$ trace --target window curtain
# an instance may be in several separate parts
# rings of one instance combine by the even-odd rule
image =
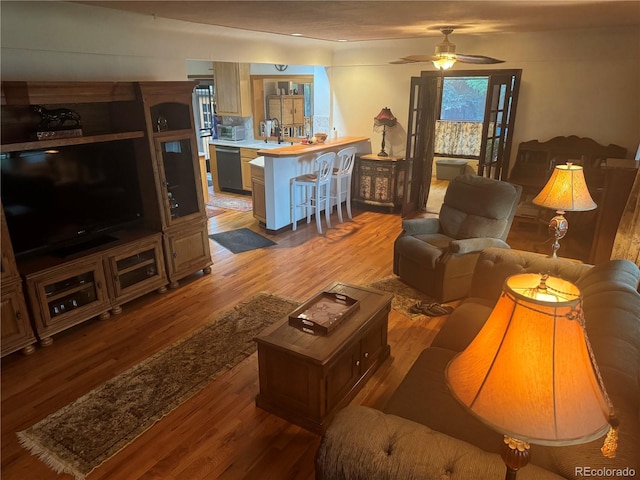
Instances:
[[[482,138],[482,122],[437,120],[436,125],[436,130],[434,150],[436,154],[447,155],[455,155],[471,157],[479,157]]]

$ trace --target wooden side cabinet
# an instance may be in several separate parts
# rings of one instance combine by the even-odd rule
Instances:
[[[27,276],[26,280],[31,309],[33,313],[36,332],[43,346],[49,345],[53,341],[50,336],[99,315],[101,319],[109,318],[111,305],[106,285],[101,254],[87,256],[75,261],[68,262]]]
[[[7,355],[21,349],[23,354],[28,354],[33,353],[35,349],[33,345],[36,343],[36,338],[30,325],[20,279],[16,277],[14,280],[2,283],[0,319],[1,347],[1,356]]]
[[[404,194],[405,161],[402,157],[394,156],[381,157],[375,154],[368,154],[357,157],[354,167],[352,197],[352,202],[365,208],[369,207],[385,209],[392,213],[401,207]]]
[[[165,273],[161,234],[156,234],[134,242],[109,250],[104,257],[104,263],[107,276],[112,308],[111,313],[115,315],[122,313],[122,304],[154,290],[160,293],[166,292],[167,278]]]
[[[268,118],[277,118],[283,131],[283,136],[302,136],[304,133],[304,95],[269,95],[267,99],[268,113]]]
[[[376,370],[390,356],[390,348],[387,342],[388,316],[392,295],[363,287],[334,282],[325,291],[342,293],[360,301],[359,308],[328,335],[315,335],[304,332],[290,325],[286,318],[270,327],[257,337],[260,392],[256,398],[256,405],[320,435],[338,411],[349,403]]]
[[[206,274],[210,273],[212,263],[209,246],[209,239],[205,220],[204,222],[197,221],[180,227],[168,230],[164,235],[165,256],[167,261],[168,273],[170,281],[169,288],[176,288],[179,286],[178,281],[200,269]]]
[[[257,149],[246,148],[240,147],[241,163],[242,185],[243,190],[248,191],[252,191],[251,170],[251,165],[248,163],[258,156]]]

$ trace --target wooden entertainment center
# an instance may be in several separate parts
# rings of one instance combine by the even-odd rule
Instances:
[[[52,335],[94,317],[106,318],[122,311],[121,305],[152,291],[165,292],[167,286],[177,288],[181,279],[200,270],[211,273],[211,259],[192,107],[193,82],[2,82],[2,143],[0,147],[0,161],[10,163],[20,156],[45,157],[49,167],[68,179],[79,172],[63,172],[63,165],[55,165],[56,155],[84,145],[96,152],[118,145],[133,153],[141,211],[134,224],[125,224],[85,243],[78,240],[69,248],[43,250],[16,258],[8,220],[10,214],[17,218],[29,207],[20,205],[2,206],[2,312],[2,356],[21,349],[26,353],[33,351],[33,343],[50,344]],[[71,110],[81,118],[81,136],[53,136],[39,141],[36,134],[39,118],[33,106],[41,106],[50,111]],[[22,162],[20,168],[30,167],[28,162]],[[34,176],[34,172],[24,172],[24,176]]]

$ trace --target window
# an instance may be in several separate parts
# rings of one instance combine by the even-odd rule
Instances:
[[[471,158],[479,158],[481,151],[482,133],[488,84],[489,77],[475,76],[465,77],[444,77],[443,84],[441,108],[439,118],[436,122],[436,132],[434,149],[435,155],[456,156]]]

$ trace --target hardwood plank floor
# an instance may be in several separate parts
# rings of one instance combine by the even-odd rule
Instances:
[[[92,320],[55,336],[52,346],[37,349],[30,357],[16,353],[2,359],[2,393],[1,471],[3,480],[28,480],[69,479],[69,475],[57,475],[19,445],[15,433],[29,426],[158,351],[183,338],[237,303],[263,290],[304,301],[335,279],[357,284],[366,284],[391,274],[393,241],[401,230],[400,215],[354,210],[354,220],[339,224],[335,210],[332,219],[334,227],[321,236],[317,234],[314,223],[300,225],[296,232],[289,231],[266,236],[277,242],[275,246],[234,255],[214,242],[210,243],[214,265],[210,275],[197,274],[182,282],[181,287],[161,295],[151,294],[124,305],[122,314],[104,321]],[[258,391],[257,358],[255,353],[235,368],[220,377],[90,474],[89,480],[138,479],[188,480],[209,479],[314,479],[313,460],[320,438],[256,407],[254,399]],[[393,311],[390,315],[389,336],[391,355],[353,402],[381,408],[419,353],[432,339],[445,317],[415,322]],[[251,213],[227,211],[209,220],[210,233],[245,227],[264,234]]]

